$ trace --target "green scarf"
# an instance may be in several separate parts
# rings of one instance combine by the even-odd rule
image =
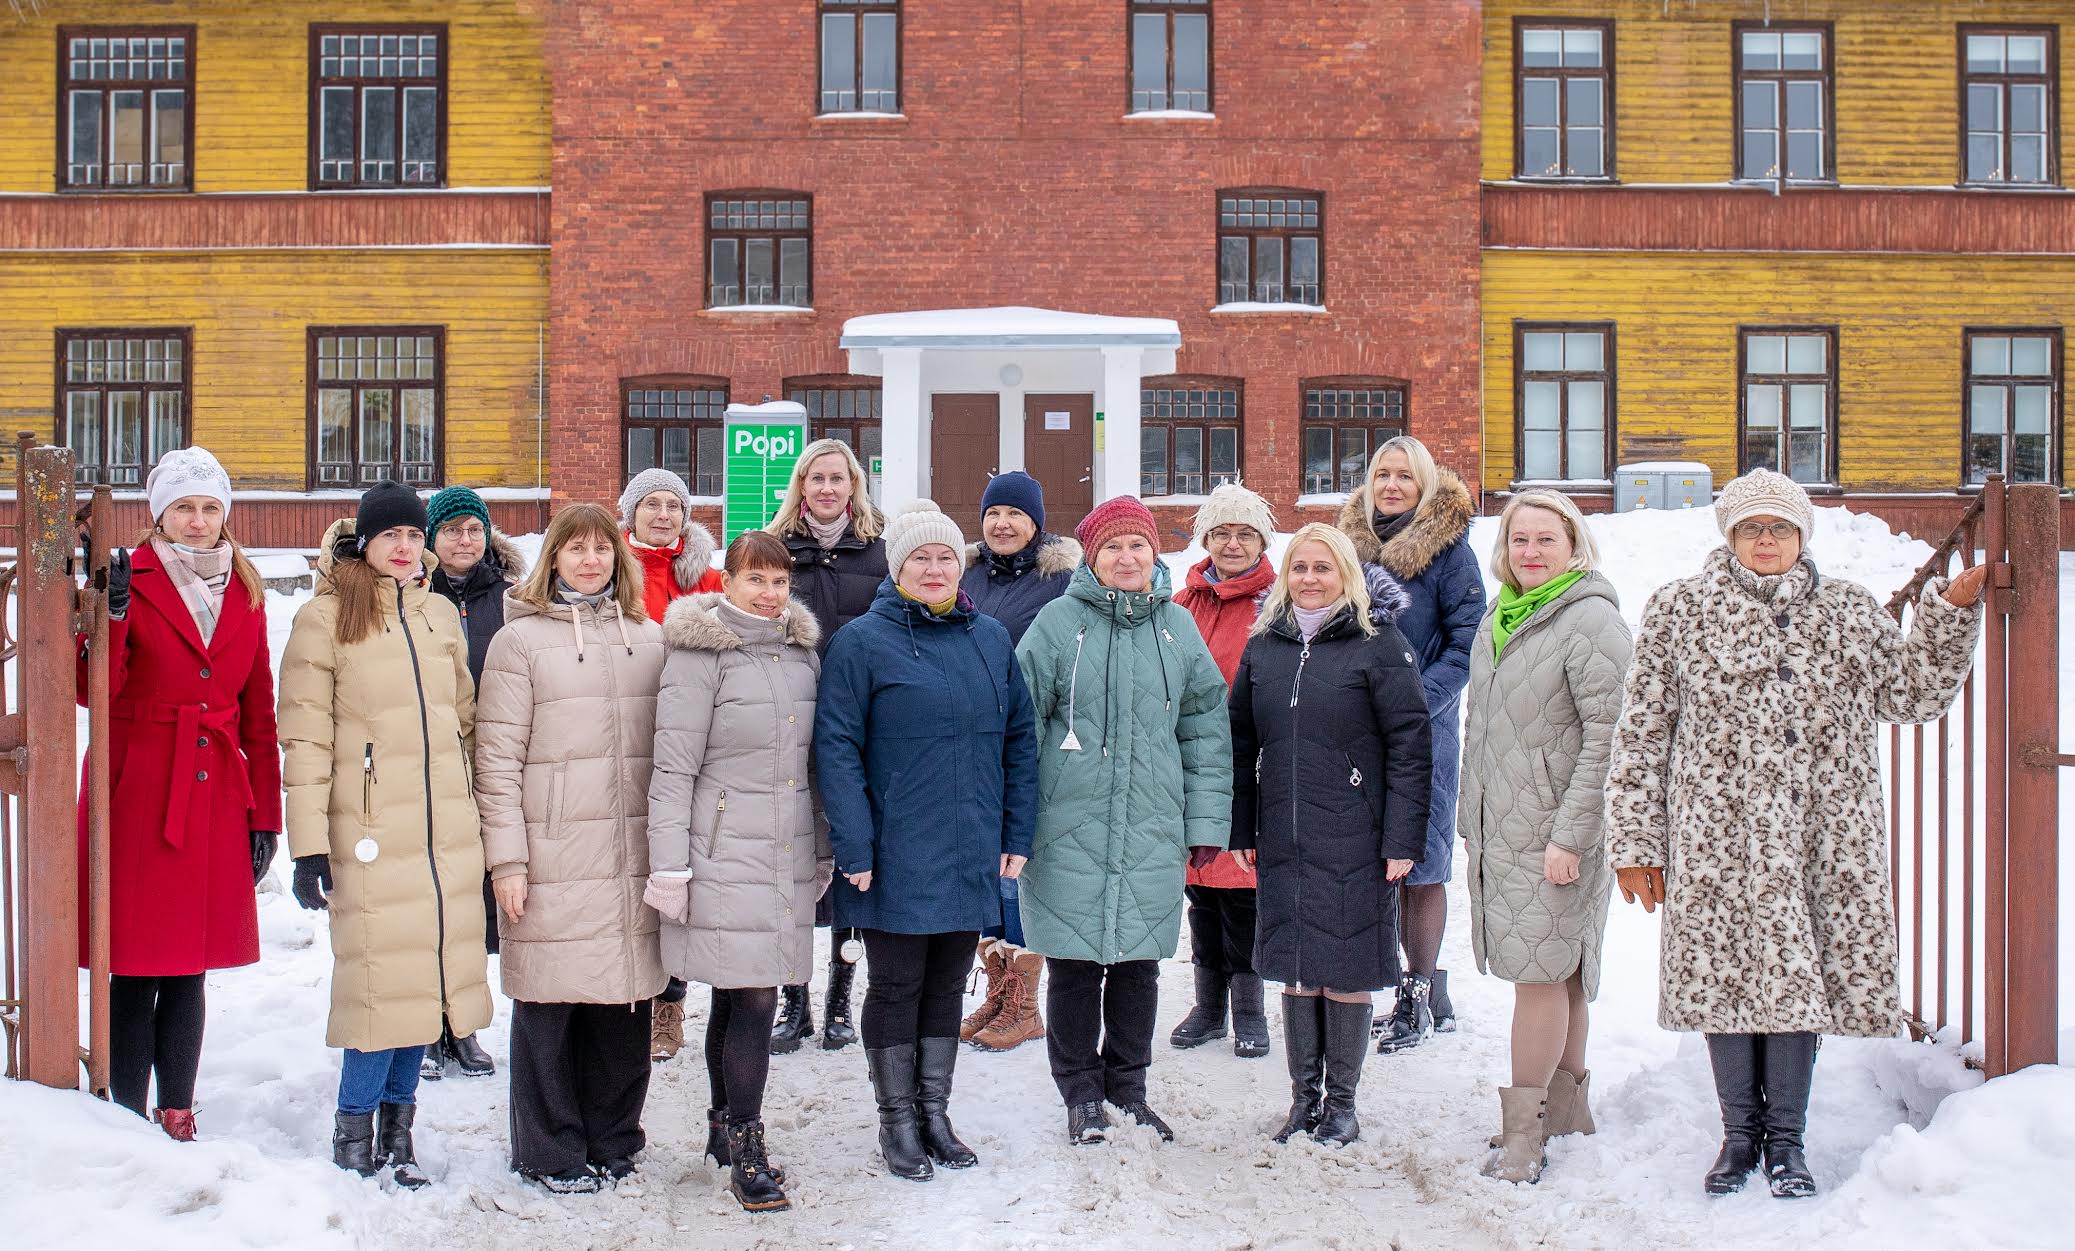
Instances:
[[[1561,595],[1568,589],[1586,576],[1584,571],[1571,571],[1554,578],[1532,591],[1521,592],[1508,585],[1501,586],[1498,608],[1493,623],[1494,661],[1501,655],[1508,640],[1534,613]]]

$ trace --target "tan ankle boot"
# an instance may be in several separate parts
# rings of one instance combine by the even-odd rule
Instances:
[[[962,1021],[959,1036],[962,1041],[969,1041],[996,1018],[1003,1010],[1007,983],[1005,975],[1006,963],[999,940],[981,939],[978,946],[980,965],[986,978],[986,994],[983,1003]]]
[[[672,1002],[658,1000],[653,1004],[650,1053],[652,1062],[664,1062],[674,1057],[683,1046],[683,1030],[684,1010],[682,1001]]]
[[[1532,1184],[1538,1181],[1545,1163],[1546,1113],[1549,1091],[1545,1088],[1506,1087],[1499,1090],[1502,1114],[1502,1145],[1484,1162],[1482,1174],[1503,1181]]]
[[[1597,1133],[1587,1101],[1590,1074],[1575,1078],[1560,1067],[1553,1074],[1548,1092],[1545,1138],[1553,1138],[1575,1133],[1585,1135]],[[1495,1150],[1503,1146],[1503,1134],[1493,1134],[1487,1143]]]
[[[987,1051],[1007,1051],[1023,1043],[1045,1037],[1045,1028],[1038,1009],[1038,988],[1044,957],[1024,949],[1014,949],[1006,962],[1007,985],[1002,1012],[972,1039],[975,1046]]]

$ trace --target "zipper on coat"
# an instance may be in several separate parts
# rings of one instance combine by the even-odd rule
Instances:
[[[444,961],[444,897],[437,864],[430,756],[429,716],[419,659],[413,634],[409,628],[405,609],[404,584],[397,582],[397,608],[399,622],[410,654],[420,714],[427,853],[434,890],[436,937],[435,959],[438,970],[442,1011],[446,1013],[449,1004]]]
[[[1293,712],[1291,717],[1290,788],[1290,807],[1294,881],[1302,884],[1304,860],[1301,843],[1297,762],[1299,754],[1295,746],[1302,744],[1300,712]],[[1302,675],[1312,647],[1307,640],[1303,645],[1292,683],[1290,705],[1291,709],[1298,709]],[[1299,987],[1306,985],[1302,975],[1303,938],[1299,931],[1293,963]]]
[[[363,769],[363,824],[372,824],[372,787],[376,779],[372,743],[368,742],[364,746]]]

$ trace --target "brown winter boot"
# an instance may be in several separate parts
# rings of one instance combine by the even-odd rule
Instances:
[[[1502,1113],[1502,1145],[1483,1163],[1483,1175],[1507,1182],[1532,1184],[1538,1182],[1545,1163],[1546,1109],[1549,1091],[1545,1088],[1506,1087],[1499,1090]]]
[[[1038,1009],[1039,980],[1044,961],[1042,956],[1026,949],[1017,948],[1006,958],[1004,1004],[1001,1012],[990,1025],[974,1036],[972,1043],[981,1050],[1001,1052],[1045,1036],[1045,1028]]]
[[[986,992],[984,1002],[961,1022],[959,1036],[961,1040],[969,1042],[1001,1013],[1004,1005],[1007,982],[1006,975],[1006,960],[999,940],[982,938],[978,945],[979,964],[986,977]]]
[[[650,1053],[652,1062],[664,1062],[674,1057],[683,1045],[684,1006],[682,1000],[674,1002],[658,1000],[653,1003]]]

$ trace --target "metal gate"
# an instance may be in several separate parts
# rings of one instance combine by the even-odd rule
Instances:
[[[1904,623],[1929,579],[1983,562],[1989,566],[1982,650],[1953,710],[1931,725],[1888,727],[1885,790],[1890,823],[1890,862],[1907,1014],[1918,1037],[1940,1036],[1960,1044],[1968,1060],[1993,1076],[2057,1059],[2058,767],[2075,761],[2058,753],[2059,490],[2051,485],[2012,485],[1992,476],[1950,535],[1887,606]]]

